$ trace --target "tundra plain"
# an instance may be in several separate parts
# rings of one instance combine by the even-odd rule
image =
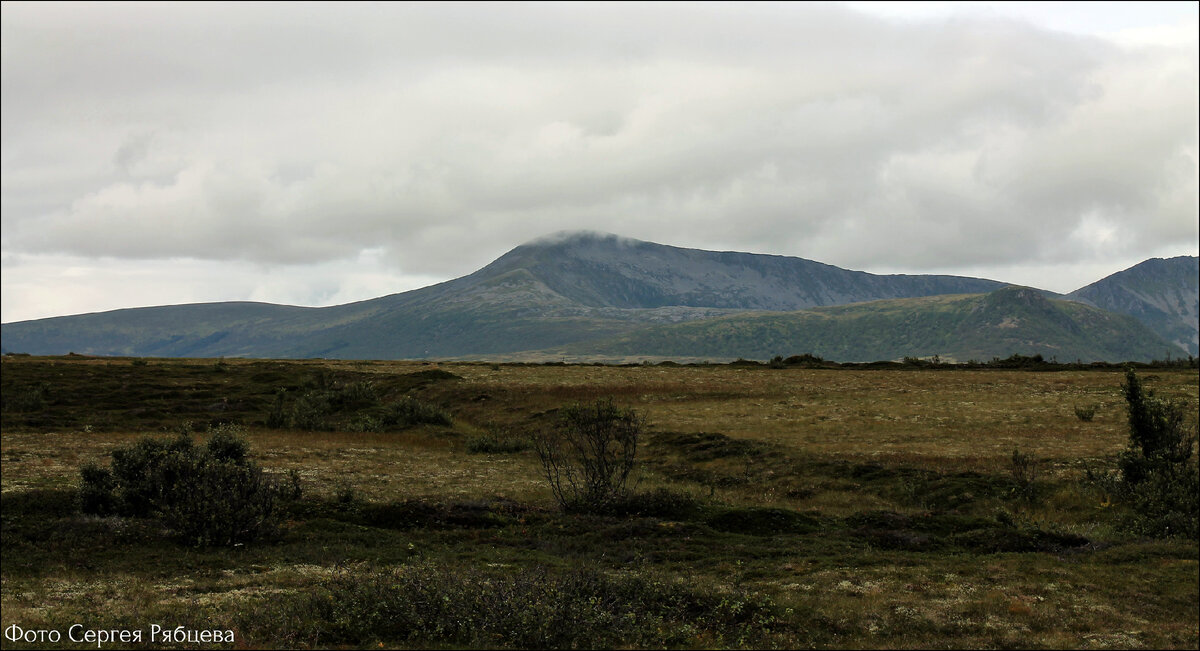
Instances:
[[[2,626],[62,631],[64,641],[44,647],[82,648],[65,640],[67,628],[145,630],[157,626],[234,631],[237,648],[591,647],[966,648],[1195,648],[1200,644],[1198,550],[1195,539],[1138,537],[1121,526],[1132,515],[1093,479],[1112,471],[1129,438],[1120,368],[1045,370],[925,368],[845,369],[739,364],[586,365],[5,356],[2,377]],[[82,463],[108,464],[110,451],[148,435],[168,438],[184,430],[200,441],[221,422],[242,427],[254,460],[271,474],[299,473],[303,495],[288,508],[277,539],[230,547],[196,547],[181,543],[151,520],[83,515],[75,503]],[[606,398],[646,416],[635,478],[646,507],[621,514],[563,513],[555,501],[528,437],[554,424],[556,409]],[[383,404],[408,397],[447,411],[453,422],[388,431],[357,431],[350,414],[318,431],[266,426],[279,395],[368,382]],[[1199,380],[1195,367],[1142,368],[1138,375],[1156,395],[1186,402],[1190,428],[1196,428]]]

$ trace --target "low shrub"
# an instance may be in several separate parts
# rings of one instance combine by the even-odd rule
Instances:
[[[310,383],[310,388],[291,400],[286,390],[280,389],[265,424],[273,428],[289,428],[310,431],[327,431],[342,428],[348,431],[365,432],[379,432],[406,428],[421,424],[451,425],[451,415],[445,410],[408,396],[384,405],[374,383],[367,381],[337,384],[328,373],[318,373]],[[433,370],[420,373],[452,375],[441,371]]]
[[[633,410],[615,407],[611,399],[601,399],[590,405],[577,404],[561,408],[556,426],[533,436],[533,444],[553,493],[560,504],[566,511],[606,512],[611,509],[611,504],[626,497],[626,484],[635,464],[638,440],[646,421]]]
[[[1200,478],[1196,464],[1175,471],[1155,472],[1135,486],[1127,487],[1117,494],[1131,508],[1124,520],[1124,528],[1134,534],[1154,537],[1183,537],[1195,540],[1200,538]]]
[[[0,395],[0,411],[7,412],[32,412],[42,410],[46,405],[48,396],[50,392],[50,384],[43,382],[39,383],[6,387]]]
[[[1096,406],[1086,406],[1082,407],[1078,406],[1074,406],[1074,413],[1078,420],[1085,422],[1091,422],[1094,418],[1096,410]]]
[[[285,482],[270,476],[247,458],[249,448],[237,427],[226,425],[215,428],[203,448],[196,446],[188,434],[183,433],[172,439],[145,438],[112,451],[109,469],[90,462],[80,468],[79,507],[84,513],[158,519],[181,540],[198,546],[239,544],[274,537],[284,503],[300,498],[299,476],[293,472]]]
[[[1009,471],[1014,483],[1014,495],[1031,502],[1036,498],[1037,486],[1036,482],[1040,471],[1040,465],[1037,459],[1020,452],[1019,448],[1014,448],[1010,461]]]
[[[381,417],[383,428],[402,428],[425,424],[449,426],[453,422],[450,413],[439,407],[426,403],[415,398],[406,396],[398,401],[387,405]]]
[[[275,428],[290,428],[312,431],[330,430],[335,428],[335,415],[367,409],[378,406],[380,401],[376,388],[372,382],[366,381],[338,384],[330,373],[323,371],[313,376],[308,383],[309,388],[292,400],[288,401],[288,392],[282,388],[277,392],[275,402],[266,422],[267,426]]]
[[[805,354],[791,356],[783,360],[784,364],[790,366],[799,366],[805,368],[819,368],[829,363],[824,359],[811,353],[803,353]]]
[[[467,451],[476,454],[495,454],[518,453],[529,449],[533,446],[529,439],[492,434],[483,434],[469,437],[466,442]]]
[[[1129,369],[1122,387],[1127,403],[1130,437],[1129,445],[1118,457],[1118,481],[1115,485],[1117,497],[1131,508],[1125,526],[1134,533],[1152,536],[1181,536],[1195,539],[1200,538],[1200,477],[1194,455],[1196,434],[1187,424],[1187,407],[1183,403],[1161,399],[1145,388],[1133,370]]]
[[[486,433],[469,436],[466,441],[467,451],[474,454],[496,454],[519,453],[534,447],[528,435],[515,433],[508,427],[489,422],[486,429]]]
[[[649,491],[633,491],[614,499],[606,505],[606,513],[613,515],[681,519],[686,519],[696,514],[701,506],[701,502],[690,494],[663,488],[659,488]]]
[[[275,638],[304,639],[317,646],[384,646],[392,644],[478,648],[603,648],[720,647],[759,646],[780,623],[779,608],[767,597],[743,591],[720,591],[680,581],[661,580],[634,574],[608,575],[590,567],[555,573],[542,569],[522,569],[499,575],[472,569],[450,569],[429,563],[382,570],[349,569],[340,571],[288,605],[275,619],[302,628],[272,633]]]
[[[801,534],[820,530],[820,523],[814,516],[787,509],[767,507],[728,507],[714,509],[705,519],[705,524],[715,530],[726,532],[753,535]]]

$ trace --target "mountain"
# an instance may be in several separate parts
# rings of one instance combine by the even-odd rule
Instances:
[[[951,276],[869,274],[793,257],[687,249],[593,233],[562,233],[521,245],[472,274],[421,289],[339,306],[312,308],[241,302],[198,304],[129,309],[3,324],[1,332],[3,350],[30,353],[185,357],[241,356],[245,357],[378,359],[494,356],[602,341],[619,341],[645,329],[769,311],[786,320],[797,310],[885,300],[993,292],[1005,286],[997,281]],[[633,348],[624,354],[644,354]]]
[[[1182,256],[1168,259],[1153,258],[1067,294],[1066,298],[1137,318],[1160,336],[1193,356],[1200,355],[1200,258],[1193,256]]]
[[[875,275],[794,257],[734,252],[716,252],[675,247],[596,233],[569,233],[550,236],[514,249],[480,271],[484,276],[524,269],[555,293],[581,306],[634,309],[674,306],[780,311],[892,298],[989,291],[1005,285],[995,281],[953,276],[919,275]]]
[[[1075,302],[1048,298],[1037,289],[1012,286],[988,293],[887,300],[790,312],[740,314],[676,325],[648,327],[608,340],[580,342],[545,352],[546,356],[590,357],[627,355],[629,350],[648,356],[724,359],[739,357],[762,359],[808,352],[833,361],[856,362],[938,356],[947,361],[988,360],[1017,353],[1065,362],[1084,361],[1145,360],[1163,357],[1168,345],[1136,319]]]

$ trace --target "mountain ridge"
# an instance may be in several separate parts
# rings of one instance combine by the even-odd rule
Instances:
[[[730,251],[707,251],[646,242],[595,231],[557,233],[514,248],[483,269],[479,273],[525,265],[558,294],[590,307],[648,308],[672,306],[783,310],[910,296],[986,291],[1006,285],[997,281],[956,276],[924,275],[880,275],[846,269],[798,257]],[[555,263],[569,259],[570,269]]]
[[[247,357],[376,359],[478,357],[569,346],[583,342],[618,339],[639,330],[755,312],[783,313],[876,301],[965,294],[985,295],[1008,286],[1000,281],[956,276],[876,275],[795,257],[681,248],[593,232],[556,233],[522,244],[471,274],[426,287],[347,304],[319,308],[244,302],[207,303],[129,309],[3,324],[3,350],[55,355],[70,352],[105,355],[187,357]]]

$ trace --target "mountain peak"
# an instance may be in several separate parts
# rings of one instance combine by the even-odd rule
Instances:
[[[648,242],[597,231],[561,231],[537,239],[516,248],[472,276],[476,281],[522,269],[551,291],[585,308],[652,309],[667,307],[770,310],[793,310],[816,306],[947,293],[970,293],[991,291],[1002,285],[994,281],[940,276],[882,276],[846,270],[798,257],[691,249]]]
[[[605,232],[592,230],[562,230],[536,238],[522,245],[526,247],[549,247],[566,245],[589,244],[601,243],[630,245],[645,244],[642,241]]]

